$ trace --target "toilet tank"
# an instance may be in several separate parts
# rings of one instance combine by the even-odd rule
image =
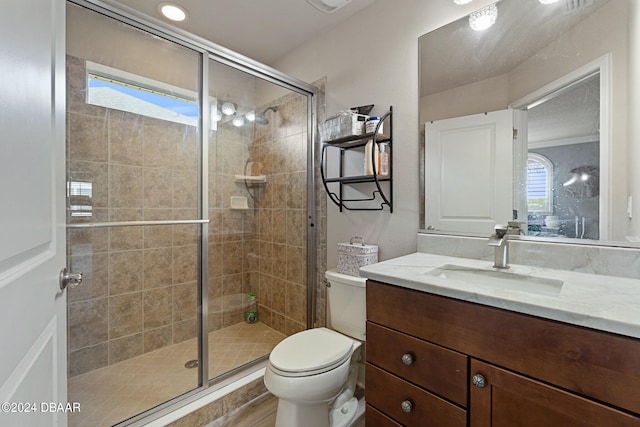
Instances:
[[[361,341],[365,341],[366,321],[366,278],[352,276],[339,273],[334,270],[329,270],[325,274],[328,283],[327,292],[327,311],[328,327],[336,331],[344,334]]]

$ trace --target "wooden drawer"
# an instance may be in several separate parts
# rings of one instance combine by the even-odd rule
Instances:
[[[640,340],[495,308],[384,284],[369,280],[367,284],[367,320],[395,329],[404,331],[411,335],[502,367],[613,405],[640,414],[640,400],[637,395],[640,382]]]
[[[366,353],[367,361],[395,374],[430,391],[456,403],[463,407],[467,407],[468,361],[467,356],[373,323],[367,321],[367,348]],[[409,365],[405,364],[402,359],[405,354],[410,354],[414,361]]]
[[[379,411],[370,405],[368,403],[366,406],[365,419],[366,427],[402,427],[402,425],[396,422]]]
[[[434,427],[466,427],[467,415],[465,410],[445,400],[391,374],[367,362],[365,373],[366,377],[365,398],[367,403],[405,426]],[[410,401],[412,405],[412,411],[404,412],[402,408],[402,401]]]

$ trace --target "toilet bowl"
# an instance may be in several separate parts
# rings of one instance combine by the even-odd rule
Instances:
[[[300,332],[286,338],[274,348],[270,355],[264,378],[265,387],[278,399],[276,427],[348,427],[364,413],[364,399],[359,401],[354,396],[361,360],[361,345],[364,340],[365,326],[365,279],[348,276],[329,270],[326,274],[328,281],[328,306],[332,329],[326,328],[316,328]]]

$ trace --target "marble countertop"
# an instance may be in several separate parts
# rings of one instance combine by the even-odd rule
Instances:
[[[527,314],[636,338],[640,338],[640,280],[518,265],[511,265],[508,270],[492,269],[492,262],[479,260],[421,253],[415,253],[360,268],[362,277],[406,288]],[[451,265],[478,270],[487,270],[509,275],[514,274],[534,277],[549,283],[556,283],[555,287],[546,285],[538,286],[524,282],[511,286],[494,285],[487,282],[462,280],[432,271],[444,265]]]

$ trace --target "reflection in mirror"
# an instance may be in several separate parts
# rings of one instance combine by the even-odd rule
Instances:
[[[472,30],[468,16],[422,36],[419,41],[420,87],[420,128],[425,138],[425,166],[422,193],[425,212],[423,228],[431,232],[488,236],[496,222],[511,221],[519,226],[515,233],[545,239],[566,238],[585,243],[635,246],[640,239],[640,222],[632,217],[640,180],[632,159],[640,149],[632,143],[640,131],[628,111],[636,111],[634,92],[640,92],[635,81],[640,62],[633,41],[640,40],[637,20],[640,16],[640,5],[631,0],[595,0],[546,4],[538,1],[503,0],[496,2],[497,16],[495,24],[482,31]],[[457,141],[450,132],[436,143],[438,151],[429,150],[434,144],[426,135],[446,121],[510,110],[512,114],[514,132],[512,142],[513,170],[506,175],[495,167],[498,150],[490,142],[473,146],[468,138],[456,149]],[[478,179],[471,185],[457,185],[454,200],[474,200],[480,192],[494,199],[483,212],[456,211],[456,204],[440,194],[452,184],[445,182],[447,171],[465,161],[473,162],[487,184],[480,191]],[[513,183],[513,192],[507,196],[496,190],[506,180]],[[499,198],[509,199],[512,209],[506,209]],[[459,153],[448,158],[441,154]],[[470,217],[477,225],[469,227]],[[489,163],[478,165],[482,158]],[[444,172],[434,174],[433,168]]]
[[[527,109],[527,179],[525,187],[527,198],[527,227],[521,229],[533,236],[599,239],[599,208],[600,140],[599,136],[600,78],[598,73],[560,91],[553,96]]]

